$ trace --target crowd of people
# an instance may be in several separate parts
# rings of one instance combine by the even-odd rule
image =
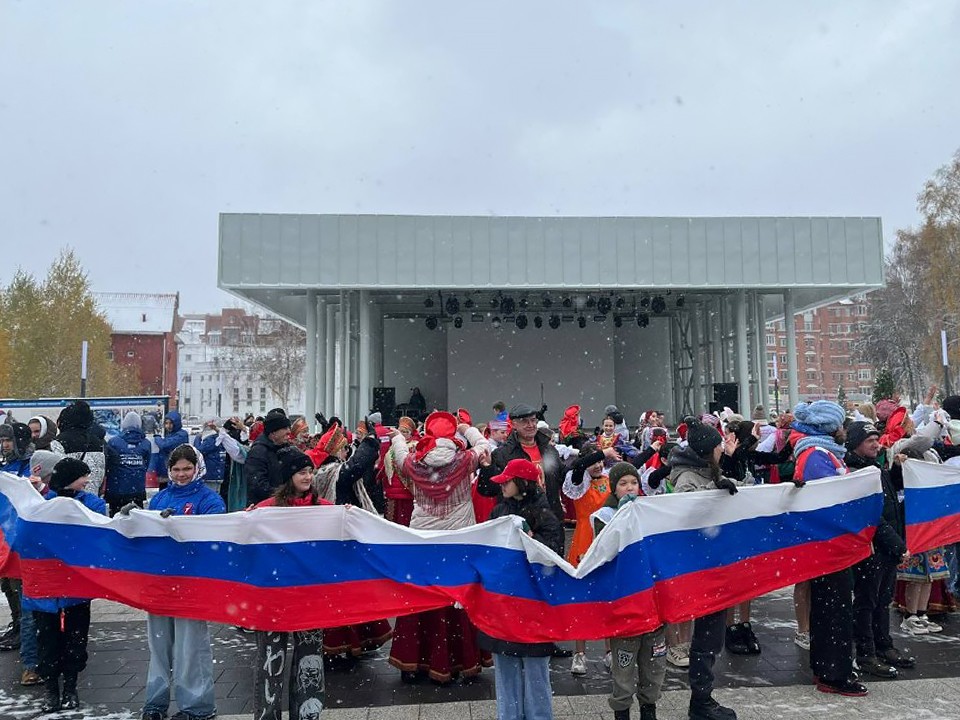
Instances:
[[[210,419],[191,440],[175,411],[165,415],[162,432],[147,435],[137,412],[125,415],[118,435],[107,439],[84,400],[66,406],[57,420],[40,416],[0,425],[0,470],[26,478],[44,498],[64,497],[109,516],[145,507],[165,516],[238,512],[269,506],[351,505],[413,529],[452,530],[508,515],[520,516],[529,535],[577,566],[619,507],[661,494],[717,490],[735,494],[745,485],[790,482],[798,486],[873,465],[881,469],[884,504],[871,555],[853,567],[795,585],[796,644],[808,652],[817,690],[848,696],[866,696],[865,675],[893,679],[917,662],[893,646],[890,608],[902,610],[901,631],[917,637],[942,630],[928,614],[953,610],[957,593],[956,547],[944,547],[913,555],[906,546],[902,494],[905,459],[960,464],[960,395],[935,402],[933,389],[912,412],[895,397],[851,411],[827,400],[804,403],[771,419],[759,408],[748,418],[728,410],[686,417],[669,429],[662,412],[647,411],[631,431],[617,407],[608,406],[598,427],[585,429],[579,406],[567,407],[555,428],[546,421],[547,406],[494,404],[489,420],[475,424],[467,410],[429,413],[422,422],[404,415],[392,428],[373,412],[352,431],[336,417],[290,417],[279,407],[260,417]],[[257,632],[254,720],[280,720],[285,666],[289,666],[290,717],[318,717],[325,703],[324,659],[358,657],[392,640],[389,659],[404,683],[467,681],[493,666],[499,718],[535,720],[552,717],[549,659],[568,657],[572,675],[586,674],[585,641],[573,637],[573,651],[554,643],[522,643],[512,640],[506,617],[502,634],[478,631],[462,608],[451,606],[388,620],[295,632]],[[635,694],[642,720],[654,720],[667,662],[687,669],[691,694],[688,716],[694,720],[727,720],[737,715],[712,697],[717,653],[758,654],[762,651],[751,621],[750,601],[685,623],[663,626],[641,636],[608,638],[604,661],[613,681],[609,702],[616,720],[628,720]],[[23,685],[44,684],[46,713],[79,707],[77,680],[85,665],[91,601],[72,598],[36,599],[24,594],[21,580],[2,578],[13,621],[0,638],[0,650],[20,650]],[[172,696],[179,710],[170,720],[203,720],[216,716],[210,638],[206,622],[150,614],[146,622],[150,658],[142,720],[166,720]],[[155,476],[158,491],[148,500],[148,479]],[[564,526],[574,527],[568,544]]]

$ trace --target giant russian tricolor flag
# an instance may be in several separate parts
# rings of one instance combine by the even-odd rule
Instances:
[[[903,464],[904,496],[904,505],[907,547],[911,553],[917,553],[960,541],[960,468],[910,459]]]
[[[523,532],[519,518],[510,517],[451,532],[409,530],[354,507],[273,508],[223,515],[161,518],[157,512],[138,511],[109,520],[64,497],[44,502],[25,480],[0,473],[0,522],[9,543],[20,555],[26,593],[34,596],[107,597],[154,613],[218,621],[259,629],[292,630],[334,626],[394,616],[460,603],[479,628],[514,640],[529,642],[645,633],[663,623],[695,618],[781,587],[844,568],[867,556],[883,502],[876,469],[819,481],[800,489],[787,484],[743,488],[737,495],[713,491],[643,498],[620,509],[576,569]]]

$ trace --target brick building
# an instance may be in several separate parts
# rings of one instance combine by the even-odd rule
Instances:
[[[140,392],[145,395],[170,395],[171,407],[175,407],[175,398],[177,386],[177,358],[176,333],[178,329],[179,294],[117,293],[93,293],[98,309],[104,314],[112,329],[111,360],[119,365],[136,367],[140,381]]]
[[[841,386],[849,402],[856,403],[870,400],[874,379],[872,366],[859,360],[856,354],[856,347],[868,319],[868,308],[864,295],[859,295],[795,315],[800,398],[796,401],[787,397],[787,344],[784,321],[768,323],[766,330],[766,350],[767,380],[772,405],[775,391],[774,381],[776,368],[779,375],[780,409],[791,407],[795,402],[821,399],[836,400]]]

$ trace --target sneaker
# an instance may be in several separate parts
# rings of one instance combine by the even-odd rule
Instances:
[[[622,710],[614,710],[614,720],[631,720],[630,709],[626,709]]]
[[[726,627],[725,640],[724,644],[727,651],[733,654],[742,655],[750,654],[747,645],[744,625],[742,623],[733,625]]]
[[[551,652],[551,657],[563,659],[572,657],[574,651],[558,646],[555,643]]]
[[[925,623],[916,615],[912,615],[905,618],[902,622],[900,626],[901,631],[913,635],[921,635],[928,634],[930,631]]]
[[[667,649],[667,661],[677,667],[685,668],[689,667],[690,663],[689,653],[685,644],[679,644],[681,645],[672,646]]]
[[[610,672],[612,665],[612,651],[607,651],[604,656],[603,660],[603,664],[606,669]]]
[[[0,640],[0,651],[10,651],[19,650],[20,646],[20,630],[18,626],[13,633],[6,634],[1,642]]]
[[[818,691],[830,694],[838,694],[847,697],[862,697],[868,694],[867,688],[862,684],[852,679],[849,679],[841,683],[837,684],[828,683],[822,680],[817,683],[816,687]]]
[[[656,708],[656,704],[642,704],[640,707],[640,720],[657,720]],[[629,720],[628,716],[627,720]]]
[[[144,710],[141,715],[141,720],[165,720],[165,714],[158,711],[148,710]]]
[[[196,715],[183,711],[179,711],[169,718],[172,720],[214,720],[217,716],[216,712],[208,715]]]
[[[943,630],[942,626],[930,621],[927,615],[924,614],[917,617],[926,627],[928,632],[931,633],[941,632]]]
[[[42,684],[43,680],[36,671],[37,670],[28,668],[22,671],[20,684],[23,686],[32,686]]]
[[[876,657],[863,657],[857,659],[855,666],[856,669],[879,678],[888,679],[894,679],[898,677],[898,671],[894,666]]]
[[[802,632],[796,631],[794,638],[794,643],[803,650],[810,651],[810,632]]]
[[[894,648],[890,648],[877,655],[880,659],[897,668],[910,669],[916,667],[916,660],[913,656],[904,655]]]
[[[582,676],[587,674],[587,671],[585,654],[580,652],[575,652],[571,664],[571,672],[573,675]]]

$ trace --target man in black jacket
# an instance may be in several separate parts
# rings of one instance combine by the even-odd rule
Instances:
[[[244,465],[243,476],[247,486],[247,502],[254,505],[272,496],[277,487],[285,482],[281,474],[280,462],[277,454],[280,449],[289,443],[289,435],[290,421],[284,413],[279,411],[271,411],[264,419],[264,431],[251,446]]]
[[[897,491],[887,469],[881,469],[884,504],[882,516],[874,537],[874,553],[853,567],[854,585],[854,638],[859,669],[880,678],[895,678],[898,674],[897,668],[912,668],[915,664],[914,658],[902,655],[894,646],[890,633],[890,607],[894,594],[897,565],[907,554],[903,511],[897,496]],[[871,422],[853,422],[847,427],[846,454],[845,461],[851,471],[876,466],[880,445],[880,433]]]
[[[537,430],[537,410],[527,404],[521,403],[511,408],[509,414],[514,430],[504,443],[493,452],[491,464],[487,467],[481,467],[478,485],[478,493],[488,497],[500,497],[500,486],[491,479],[502,473],[511,459],[525,459],[534,462],[539,468],[543,478],[546,497],[551,509],[561,523],[564,516],[560,495],[563,477],[563,469],[558,453],[550,442],[550,438]]]

